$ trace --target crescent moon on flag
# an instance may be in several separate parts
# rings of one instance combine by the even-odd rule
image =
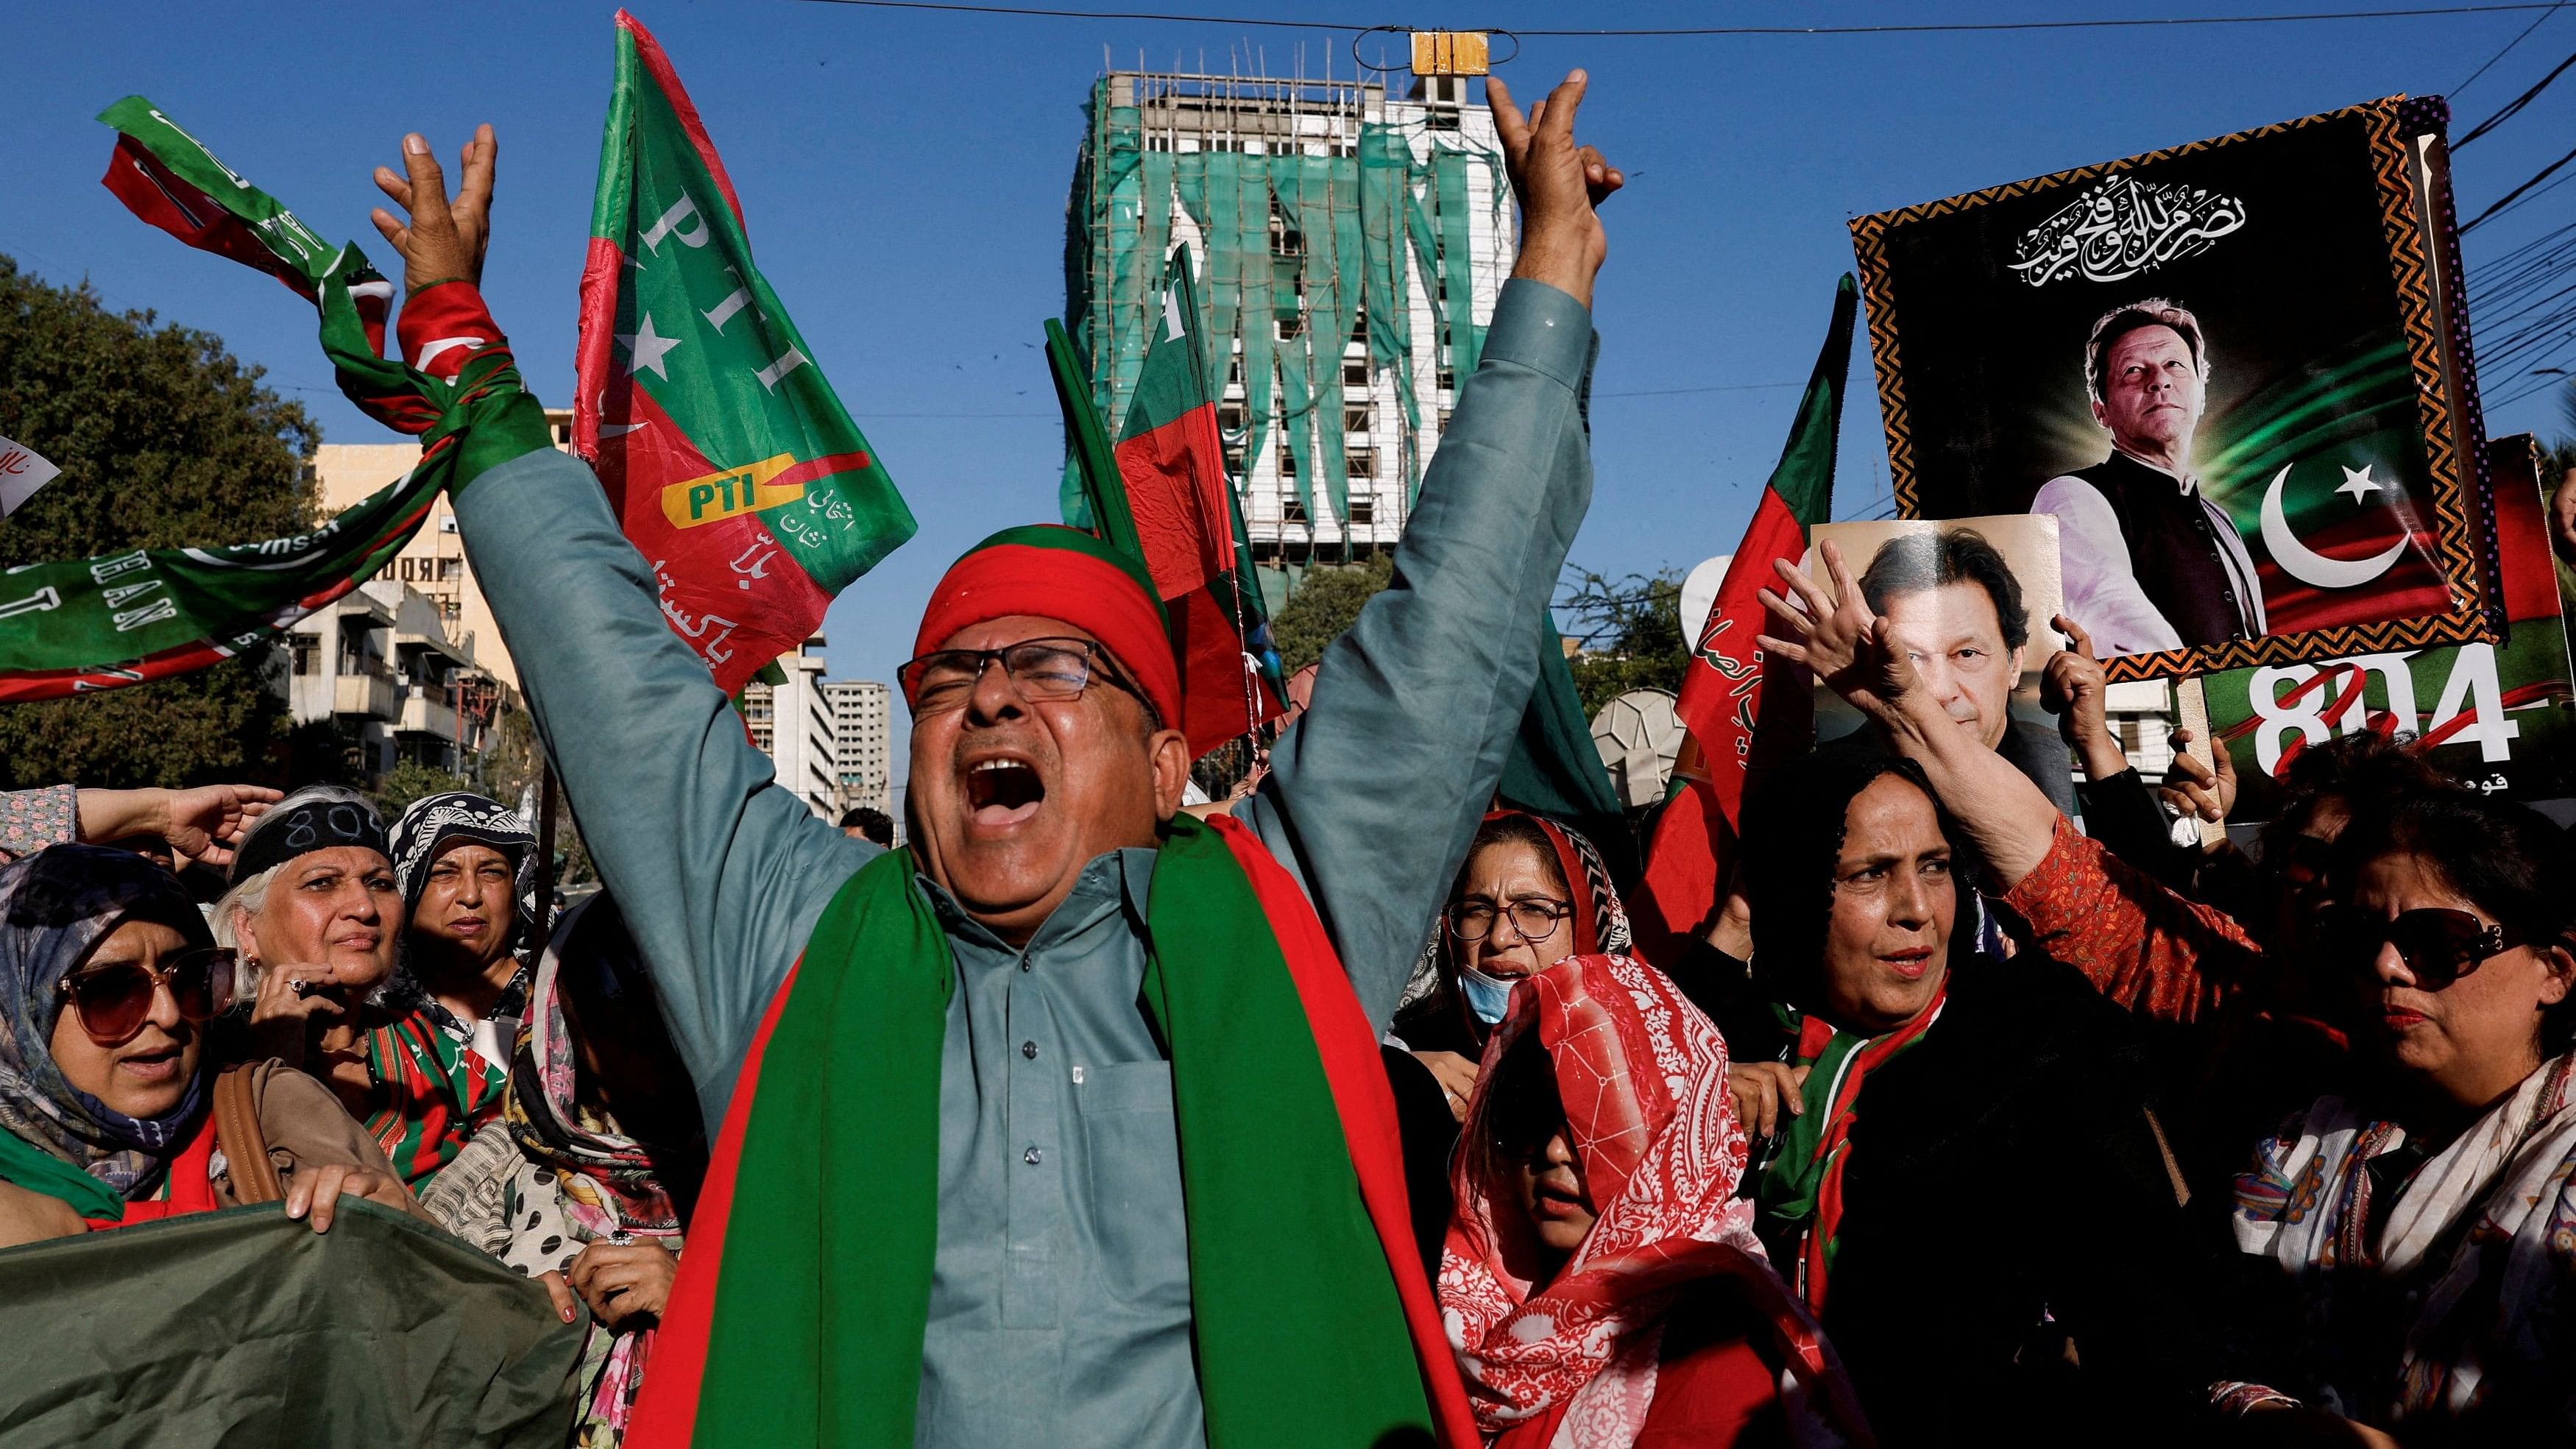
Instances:
[[[2403,536],[2377,555],[2365,559],[2343,560],[2323,555],[2304,545],[2289,525],[2282,502],[2282,489],[2293,465],[2285,465],[2271,482],[2264,497],[2260,518],[2261,536],[2269,552],[2285,572],[2301,582],[2318,589],[2347,589],[2366,584],[2382,575],[2407,550],[2409,540]]]

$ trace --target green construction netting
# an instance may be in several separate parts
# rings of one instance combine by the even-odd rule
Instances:
[[[1362,326],[1371,376],[1392,372],[1400,419],[1380,417],[1374,426],[1379,476],[1401,476],[1409,504],[1420,483],[1421,380],[1415,378],[1410,292],[1417,279],[1427,299],[1445,373],[1460,381],[1472,373],[1484,345],[1461,261],[1455,284],[1446,283],[1447,258],[1468,256],[1475,200],[1469,169],[1486,167],[1493,225],[1502,228],[1509,195],[1497,153],[1460,144],[1458,134],[1383,124],[1362,125],[1353,154],[1321,156],[1161,150],[1147,143],[1136,108],[1108,106],[1104,81],[1088,106],[1091,129],[1070,196],[1066,249],[1069,329],[1090,358],[1095,397],[1106,418],[1116,419],[1142,362],[1177,205],[1203,238],[1202,297],[1208,311],[1211,396],[1221,396],[1236,366],[1244,389],[1242,426],[1226,437],[1251,467],[1277,435],[1309,520],[1350,516],[1343,391],[1344,346]],[[1064,499],[1067,521],[1083,522],[1078,479],[1068,470]]]

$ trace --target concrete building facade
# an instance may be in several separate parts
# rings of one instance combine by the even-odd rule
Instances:
[[[833,712],[822,683],[824,638],[815,635],[775,662],[787,678],[781,685],[750,683],[742,693],[743,712],[754,745],[772,759],[778,782],[798,797],[817,818],[836,822],[844,807],[835,750]]]
[[[1146,345],[1162,320],[1164,261],[1176,244],[1192,249],[1213,376],[1222,362],[1219,420],[1266,593],[1311,561],[1340,561],[1394,546],[1515,257],[1514,212],[1492,119],[1459,77],[1423,78],[1401,97],[1380,83],[1113,71],[1096,84],[1069,211],[1067,311],[1091,367],[1096,399],[1114,431],[1124,417]],[[1401,319],[1370,316],[1400,300]]]
[[[511,693],[448,635],[435,600],[417,588],[395,580],[377,579],[299,620],[285,636],[288,654],[286,685],[291,716],[299,723],[332,721],[356,749],[361,772],[379,776],[404,763],[415,763],[457,774],[469,774],[471,759],[489,748],[496,722]]]
[[[499,681],[516,691],[518,682],[514,666],[465,555],[449,499],[443,493],[433,500],[427,520],[377,578],[411,587],[426,596],[447,637]],[[399,478],[419,462],[420,447],[415,443],[321,444],[311,466],[318,489],[318,504],[323,514],[337,514]],[[572,413],[564,408],[546,411],[558,448],[569,452]]]
[[[882,682],[859,680],[829,681],[822,686],[831,713],[835,767],[844,809],[864,807],[893,814],[890,766],[891,687]]]

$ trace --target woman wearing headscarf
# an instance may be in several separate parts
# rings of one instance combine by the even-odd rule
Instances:
[[[227,1004],[232,989],[233,953],[215,945],[193,901],[173,877],[130,852],[60,844],[0,868],[0,1148],[0,1246],[177,1214],[284,1198],[287,1212],[326,1230],[341,1194],[418,1212],[380,1151],[319,1082],[271,1061],[235,1069],[240,1079],[218,1092],[205,1043],[207,1023]]]
[[[690,1079],[666,1033],[648,975],[613,901],[597,894],[568,910],[537,966],[502,1120],[479,1134],[426,1192],[428,1210],[453,1232],[547,1284],[567,1322],[577,1295],[591,1307],[593,1323],[575,1379],[578,1449],[612,1449],[622,1441],[674,1277],[688,1217],[705,1171],[708,1145]]]
[[[1450,1212],[1449,1165],[1477,1078],[1479,1058],[1494,1024],[1500,1021],[1514,983],[1564,955],[1630,949],[1628,920],[1600,857],[1586,837],[1538,814],[1502,808],[1484,816],[1380,1052],[1396,1103],[1413,1229],[1428,1272],[1436,1276]]]
[[[473,1133],[499,1116],[507,1074],[504,1064],[486,1058],[440,1028],[417,1002],[407,1009],[389,989],[406,918],[383,821],[363,795],[336,787],[313,786],[295,791],[252,826],[236,855],[232,887],[214,909],[216,932],[238,945],[251,990],[246,1055],[274,1057],[323,1080],[381,1146],[406,1184],[416,1187],[450,1161]]]
[[[407,1009],[416,1010],[452,1040],[494,1063],[507,1061],[525,1008],[529,951],[535,911],[536,840],[516,812],[487,797],[467,792],[441,792],[413,802],[390,832],[389,848],[404,901],[406,927],[396,981],[397,998]]]
[[[1522,978],[1488,1043],[1454,1171],[1456,1202],[1438,1282],[1443,1317],[1462,1359],[1478,1423],[1496,1449],[1616,1449],[1808,1443],[1867,1439],[1845,1381],[1814,1323],[1770,1269],[1739,1186],[1748,1145],[1726,1089],[1727,1048],[1712,1024],[1661,973],[1625,954],[1571,956]]]
[[[2230,1222],[2246,1268],[2237,1359],[2212,1399],[2241,1414],[2246,1443],[2562,1444],[2576,1438],[2576,1335],[2567,1324],[2576,1286],[2576,1052],[2571,1052],[2570,986],[2576,979],[2576,862],[2558,828],[2526,807],[2457,789],[2426,789],[2358,815],[2339,838],[2332,868],[2344,902],[2328,909],[2316,940],[2319,972],[2371,1000],[2355,1045],[2365,1074],[2352,1092],[2321,1097],[2265,1139],[2236,1187]]]

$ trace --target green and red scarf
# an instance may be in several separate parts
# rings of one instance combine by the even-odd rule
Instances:
[[[403,361],[380,356],[391,287],[354,245],[328,247],[283,205],[239,176],[142,97],[127,97],[99,117],[121,133],[104,184],[139,217],[187,243],[271,274],[318,309],[322,345],[344,393],[371,415],[402,432],[424,435],[422,460],[409,473],[306,534],[226,547],[152,549],[24,566],[0,583],[0,703],[39,699],[116,687],[203,669],[261,644],[380,570],[417,530],[437,492],[549,442],[541,408],[520,389],[512,355],[472,287],[459,283],[428,289],[404,303],[399,330]]]
[[[1860,1098],[1869,1074],[1919,1042],[1937,1021],[1946,1002],[1947,978],[1927,1005],[1906,1023],[1874,1036],[1839,1030],[1812,1012],[1800,1019],[1793,1065],[1809,1069],[1802,1091],[1803,1112],[1788,1119],[1781,1145],[1759,1183],[1760,1230],[1777,1264],[1792,1246],[1792,1285],[1813,1312],[1823,1312],[1844,1207],[1843,1184]]]
[[[1453,1449],[1479,1442],[1409,1227],[1395,1117],[1373,1032],[1304,893],[1247,830],[1227,818],[1205,824],[1176,816],[1159,853],[1147,910],[1148,960],[1141,999],[1172,1057],[1198,1362],[1209,1442],[1218,1449],[1376,1445],[1390,1433],[1433,1433]],[[838,892],[755,1036],[718,1144],[627,1443],[635,1449],[688,1445],[911,1447],[936,1236],[940,1067],[954,957],[905,851],[873,860]],[[834,1206],[861,1192],[884,1207],[865,1231],[852,1231]],[[744,1233],[728,1232],[737,1198],[748,1205]],[[863,1157],[837,1150],[864,1139]]]
[[[505,1066],[489,1062],[431,1022],[424,1012],[415,1012],[368,1032],[364,1039],[370,1075],[388,1100],[368,1117],[363,1127],[383,1150],[404,1182],[415,1188],[454,1158],[469,1138],[500,1115],[509,1079]]]

